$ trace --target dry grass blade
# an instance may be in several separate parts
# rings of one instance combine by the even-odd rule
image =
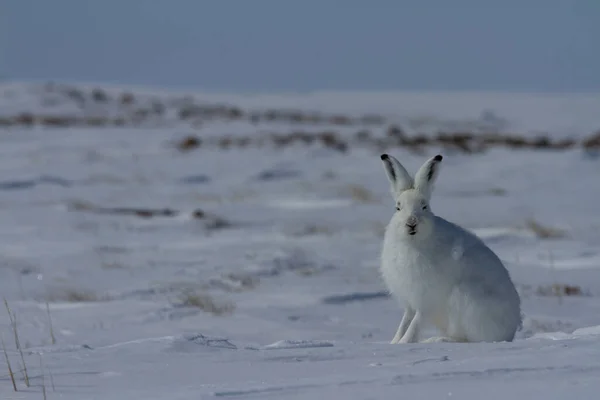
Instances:
[[[22,369],[24,377],[24,381],[27,387],[30,387],[30,383],[26,364],[22,348],[20,345],[20,341],[18,335],[17,322],[16,313],[13,313],[14,323],[13,322],[13,327],[15,338],[16,343],[19,343],[18,349],[22,363]]]
[[[18,391],[14,375],[6,349],[4,341],[2,336],[0,336],[0,340],[3,348],[3,351],[5,358],[9,374],[13,386],[13,390],[16,392]]]
[[[56,341],[54,333],[53,328],[52,320],[49,307],[49,303],[47,301],[46,303],[46,309],[48,317],[49,324],[49,328],[51,340],[51,344],[53,345],[56,344]]]
[[[56,391],[54,382],[53,375],[51,371],[49,371],[49,376],[51,384],[52,390],[54,392]]]
[[[12,312],[9,306],[8,301],[4,297],[4,303],[9,316],[9,318],[13,331],[15,343],[17,349],[20,355],[22,363],[22,369],[24,376],[24,380],[27,387],[29,387],[30,383],[27,369],[23,352],[20,343],[17,326],[17,320],[16,313]]]
[[[12,329],[13,329],[14,338],[15,342],[15,347],[19,350],[20,346],[18,335],[16,333],[16,325],[15,318],[9,306],[8,302],[5,297],[3,300],[4,300],[5,307],[7,311]]]
[[[39,358],[40,356],[40,367],[42,382],[42,387],[43,399],[46,400],[47,398],[46,388],[45,383],[45,373],[43,363],[42,356],[40,353]]]

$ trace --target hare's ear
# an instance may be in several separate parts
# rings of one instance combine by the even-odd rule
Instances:
[[[441,155],[436,155],[424,163],[420,168],[415,175],[415,188],[418,190],[428,199],[430,198],[433,190],[433,185],[439,173],[440,168],[440,164],[443,158]]]
[[[404,167],[400,163],[396,158],[387,154],[382,154],[381,159],[384,165],[387,176],[391,184],[391,188],[392,194],[396,196],[400,194],[401,192],[410,188],[413,186],[413,180]]]

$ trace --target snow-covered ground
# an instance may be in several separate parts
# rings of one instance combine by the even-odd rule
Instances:
[[[212,137],[238,134],[259,137],[273,131],[292,131],[299,126],[288,121],[252,122],[245,119],[198,119],[198,124],[181,121],[167,110],[136,125],[44,127],[0,126],[0,292],[14,313],[30,381],[26,388],[7,311],[0,309],[0,329],[20,392],[14,393],[5,362],[0,358],[0,399],[41,399],[43,385],[48,399],[195,399],[199,398],[348,399],[426,398],[485,399],[527,398],[554,399],[595,399],[600,389],[600,180],[600,161],[595,153],[577,147],[563,151],[489,149],[484,153],[467,154],[427,145],[420,154],[398,147],[385,149],[413,172],[428,156],[440,152],[446,156],[431,205],[437,214],[476,231],[506,263],[522,297],[525,321],[514,343],[389,345],[402,315],[401,307],[386,294],[377,269],[383,229],[394,209],[379,156],[384,149],[355,145],[342,152],[315,144],[232,148],[204,147],[182,151],[173,144],[185,136]],[[600,128],[600,95],[545,97],[531,95],[330,93],[298,96],[195,95],[196,102],[226,104],[247,112],[275,108],[357,116],[378,114],[386,119],[370,129],[383,134],[390,123],[400,124],[409,131],[473,126],[473,121],[493,122],[514,133],[548,132],[561,137],[587,135]],[[23,114],[118,117],[125,106],[113,101],[125,88],[105,87],[109,100],[70,102],[38,85],[10,84],[0,86],[0,118]],[[174,102],[181,94],[126,88],[139,100]],[[318,127],[350,135],[365,126],[320,123]],[[95,86],[81,85],[84,94]]]

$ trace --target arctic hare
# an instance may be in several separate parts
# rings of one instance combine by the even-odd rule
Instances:
[[[521,301],[508,272],[496,254],[475,235],[455,224],[433,214],[429,205],[434,183],[439,173],[442,156],[438,155],[427,160],[412,178],[397,159],[387,154],[381,156],[396,205],[396,211],[386,228],[381,257],[381,271],[384,282],[392,294],[404,304],[404,314],[397,331],[390,343],[409,343],[418,341],[420,327],[423,322],[430,322],[438,328],[444,336],[427,339],[423,342],[489,342],[512,341],[521,323]]]

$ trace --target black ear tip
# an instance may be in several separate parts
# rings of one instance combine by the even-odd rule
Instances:
[[[380,156],[381,160],[385,160],[384,161],[389,159],[389,158],[388,154],[383,154]]]
[[[438,154],[438,156],[437,154],[434,158],[434,160],[438,162],[443,160],[443,156]]]

